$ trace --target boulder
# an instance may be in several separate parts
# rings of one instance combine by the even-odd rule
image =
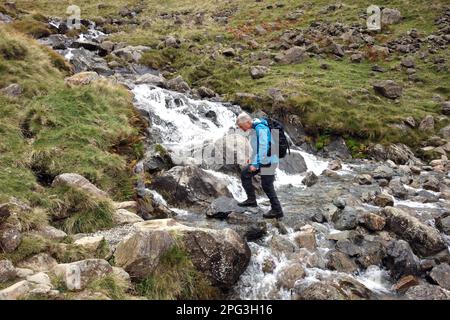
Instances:
[[[290,64],[299,63],[305,61],[308,57],[307,53],[306,52],[303,48],[296,46],[293,47],[285,51],[278,53],[275,57],[275,61],[281,64]]]
[[[384,229],[386,223],[385,218],[379,215],[374,213],[367,212],[363,214],[362,215],[360,221],[361,225],[362,225],[367,229],[371,231],[380,231]]]
[[[404,187],[403,183],[400,178],[393,178],[389,183],[389,187],[393,196],[400,199],[406,199],[407,195],[408,197],[408,192],[406,188]]]
[[[166,84],[167,88],[174,91],[185,93],[189,92],[191,90],[189,86],[186,81],[185,82],[181,76],[178,76],[166,82]]]
[[[248,241],[254,241],[260,239],[266,235],[267,231],[267,223],[258,218],[256,212],[260,213],[260,209],[256,208],[250,208],[247,210],[252,212],[252,214],[245,214],[234,212],[231,213],[227,216],[226,221],[231,229],[235,230],[240,236]]]
[[[111,54],[115,56],[123,59],[128,62],[130,62],[139,63],[140,59],[141,59],[144,52],[151,50],[150,48],[141,46],[134,47],[132,46],[127,46],[127,47],[115,49]]]
[[[322,152],[324,156],[333,159],[348,160],[352,158],[351,153],[348,148],[345,141],[342,137],[338,136],[333,136],[330,141],[324,148]]]
[[[379,238],[364,238],[364,240],[360,242],[358,240],[357,244],[361,247],[361,252],[356,256],[356,261],[358,265],[365,269],[373,265],[377,266],[381,265],[383,257],[385,256],[385,249]]]
[[[60,175],[59,175],[53,180],[52,185],[53,187],[62,186],[77,188],[82,190],[86,192],[91,195],[99,197],[108,197],[107,193],[99,189],[94,185],[87,180],[87,179],[80,175],[75,173],[65,173]]]
[[[105,241],[105,240],[104,236],[84,236],[74,241],[74,244],[83,248],[90,252],[95,252],[102,246]]]
[[[88,259],[80,261],[64,264],[59,264],[54,267],[52,271],[56,276],[61,278],[69,291],[83,290],[90,282],[103,277],[113,272],[111,265],[107,261],[100,259]]]
[[[231,287],[245,270],[250,260],[250,250],[246,242],[234,231],[230,229],[214,230],[210,229],[189,227],[181,224],[171,219],[165,219],[142,222],[135,225],[137,231],[122,241],[118,246],[115,253],[115,260],[117,265],[123,267],[134,278],[144,278],[153,272],[163,254],[169,250],[175,243],[175,235],[182,243],[184,248],[198,271],[202,273],[216,286],[226,288]]]
[[[434,129],[435,123],[434,119],[432,115],[427,115],[427,116],[423,118],[419,125],[419,130],[422,131],[433,131]]]
[[[382,80],[374,83],[373,86],[374,90],[378,93],[387,98],[392,99],[396,99],[402,96],[403,88],[395,82],[392,80]]]
[[[286,289],[290,289],[294,288],[296,281],[305,277],[306,274],[304,269],[300,263],[290,263],[282,268],[278,273],[277,276],[277,283],[279,287]]]
[[[206,212],[206,217],[212,218],[225,219],[230,214],[234,212],[237,213],[243,213],[247,210],[245,208],[238,206],[238,202],[235,199],[227,197],[219,197],[212,202],[210,206]]]
[[[313,251],[315,250],[317,245],[316,242],[316,237],[314,228],[310,226],[305,226],[300,229],[302,230],[295,234],[295,240],[300,248],[305,248],[309,250],[309,251]]]
[[[252,66],[249,71],[250,75],[253,79],[258,79],[262,78],[266,76],[270,69],[268,67],[262,66]]]
[[[21,85],[17,84],[11,84],[1,89],[0,90],[0,94],[4,95],[9,97],[16,98],[22,95],[23,91],[23,89]]]
[[[345,300],[347,299],[344,293],[330,281],[322,281],[320,282],[314,282],[308,285],[304,288],[302,287],[296,290],[297,294],[296,299],[299,300]]]
[[[371,185],[373,183],[373,179],[371,175],[367,174],[360,174],[362,175],[358,175],[357,178],[358,184],[363,185]]]
[[[441,136],[445,139],[449,139],[450,137],[450,125],[445,126],[447,127],[442,128],[439,132]]]
[[[412,251],[410,246],[407,241],[401,240],[396,240],[390,242],[387,247],[386,251],[386,255],[383,261],[384,264],[390,272],[392,277],[397,280],[404,276],[409,275],[418,275],[420,262],[416,255]]]
[[[223,196],[231,197],[231,194],[227,187],[227,183],[219,178],[195,166],[177,166],[153,178],[152,184],[152,188],[157,190],[162,194],[167,195],[166,200],[170,203],[174,203],[179,204],[180,202],[188,204],[196,204],[209,203],[214,199]]]
[[[280,159],[279,168],[281,170],[288,174],[298,174],[307,171],[307,166],[305,161],[303,157],[300,153],[295,152],[291,152],[291,154],[287,154],[283,159]]]
[[[318,182],[318,178],[313,171],[308,171],[302,181],[302,184],[308,186],[306,187],[310,187],[312,186]]]
[[[450,299],[450,291],[444,289],[439,286],[435,285],[427,284],[420,284],[422,285],[413,286],[407,290],[405,295],[407,299],[414,300],[446,300]]]
[[[224,48],[226,49],[222,50],[222,54],[227,57],[234,57],[236,55],[236,51],[232,48],[231,47],[229,48]]]
[[[16,271],[11,261],[7,260],[0,260],[0,283],[6,282],[12,280],[17,276]]]
[[[440,231],[446,233],[444,234],[450,235],[450,213],[446,213],[441,216],[436,218],[435,221],[436,226]]]
[[[446,290],[450,290],[450,265],[446,263],[441,263],[433,268],[430,273],[430,278],[440,286]]]
[[[400,11],[396,9],[384,8],[381,12],[381,21],[382,25],[386,26],[389,25],[396,24],[400,22],[402,18],[401,12]]]
[[[381,207],[393,206],[394,204],[394,199],[390,195],[383,193],[379,193],[381,194],[376,195],[373,201],[374,205]]]
[[[211,89],[207,87],[203,86],[202,86],[197,89],[197,91],[198,95],[202,98],[212,98],[216,97],[217,94]]]
[[[355,229],[357,225],[358,221],[358,214],[356,210],[352,208],[348,207],[344,208],[346,209],[340,210],[339,210],[333,215],[332,220],[336,229],[341,230],[348,230]]]
[[[428,175],[423,183],[423,188],[426,190],[430,190],[435,192],[439,192],[440,190],[440,183],[438,178],[434,176],[430,175],[429,177]]]
[[[400,209],[392,207],[387,207],[382,210],[382,212],[386,218],[386,228],[394,233],[399,237],[405,240],[410,244],[414,251],[414,252],[423,257],[429,256],[437,253],[447,248],[446,245],[438,230],[421,222],[420,220],[412,216]]]
[[[328,169],[330,170],[337,171],[342,169],[342,162],[338,159],[334,160],[331,160],[328,165]]]
[[[346,254],[342,252],[336,251],[331,251],[327,253],[326,257],[328,260],[327,264],[327,268],[331,270],[335,270],[339,272],[342,272],[351,273],[355,272],[358,268],[355,262]]]
[[[362,250],[361,246],[354,243],[348,239],[341,239],[339,240],[338,240],[335,247],[337,251],[344,253],[349,256],[351,257],[355,257],[361,255]]]
[[[323,279],[319,282],[306,282],[296,286],[297,299],[304,300],[351,300],[370,299],[372,295],[369,289],[364,286],[363,284],[351,277],[346,275],[338,275],[334,274],[333,277]]]

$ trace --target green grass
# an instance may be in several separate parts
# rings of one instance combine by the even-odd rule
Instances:
[[[180,244],[173,246],[161,259],[159,264],[153,274],[136,284],[136,290],[139,295],[144,296],[151,300],[200,299],[213,299],[219,296],[219,292],[211,286],[207,279],[196,270],[187,254]]]

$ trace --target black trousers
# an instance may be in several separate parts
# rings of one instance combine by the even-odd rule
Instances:
[[[270,201],[272,209],[276,212],[282,212],[282,209],[274,187],[275,175],[274,173],[269,175],[261,175],[261,183],[263,190],[266,194]],[[253,172],[249,171],[250,165],[248,165],[242,170],[241,175],[241,179],[243,187],[247,195],[248,200],[252,201],[256,201],[255,189],[252,182],[254,176],[260,173],[260,170],[258,170]]]

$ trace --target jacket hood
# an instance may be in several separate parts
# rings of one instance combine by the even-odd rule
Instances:
[[[257,128],[255,127],[261,124],[265,124],[264,125],[268,126],[268,122],[264,119],[255,118],[253,121],[253,128]]]

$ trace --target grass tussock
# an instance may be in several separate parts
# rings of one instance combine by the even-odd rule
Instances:
[[[219,296],[218,289],[212,287],[207,279],[196,270],[187,254],[181,244],[174,245],[161,259],[160,263],[152,275],[143,280],[136,285],[136,290],[138,294],[152,300],[157,299],[167,300],[184,299],[213,299]]]
[[[100,292],[104,294],[110,298],[114,300],[123,300],[127,299],[127,292],[129,289],[129,284],[123,280],[113,274],[111,274],[96,280],[92,282],[88,285],[88,289],[96,292]]]

